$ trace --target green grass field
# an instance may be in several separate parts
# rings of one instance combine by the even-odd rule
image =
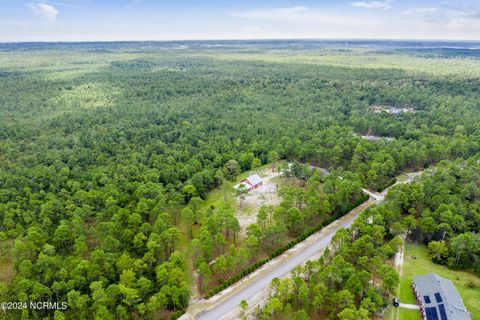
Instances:
[[[417,320],[421,319],[420,313],[418,310],[414,310],[402,308],[397,308],[397,312],[399,312],[399,319],[404,320]]]
[[[424,245],[412,244],[406,244],[405,249],[405,253],[403,269],[403,274],[401,277],[399,298],[402,303],[415,303],[415,299],[411,287],[412,278],[416,275],[421,275],[434,272],[441,276],[451,280],[454,284],[459,292],[467,308],[472,313],[472,320],[480,320],[480,278],[468,272],[457,271],[451,270],[444,266],[433,263],[429,258],[427,249]],[[406,314],[403,318],[401,313],[400,319],[410,319]],[[412,259],[413,255],[417,259]]]

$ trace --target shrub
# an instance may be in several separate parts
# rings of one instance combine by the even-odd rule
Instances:
[[[186,311],[187,310],[178,310],[172,314],[170,318],[171,320],[175,320],[181,317]]]

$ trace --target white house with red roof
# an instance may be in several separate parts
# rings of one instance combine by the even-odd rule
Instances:
[[[256,189],[260,188],[263,184],[263,182],[259,175],[258,174],[254,174],[243,180],[240,183],[234,186],[235,189],[240,189],[241,186],[244,185],[246,190],[249,192]]]

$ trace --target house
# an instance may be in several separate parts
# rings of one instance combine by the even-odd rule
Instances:
[[[471,320],[470,316],[460,296],[453,283],[449,280],[439,276],[434,273],[414,277],[412,285],[415,294],[417,298],[417,302],[420,307],[420,311],[422,315],[422,319],[431,320]]]
[[[249,192],[255,189],[256,189],[260,188],[263,184],[263,183],[259,175],[258,174],[254,174],[243,180],[238,184],[234,186],[235,189],[239,189],[243,184],[248,192]]]

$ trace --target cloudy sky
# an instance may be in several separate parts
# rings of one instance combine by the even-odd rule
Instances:
[[[79,41],[102,40],[173,40],[196,39],[266,39],[287,38],[291,39],[312,38],[425,39],[480,40],[480,0],[349,0],[144,0],[9,0],[0,0],[0,41]]]

